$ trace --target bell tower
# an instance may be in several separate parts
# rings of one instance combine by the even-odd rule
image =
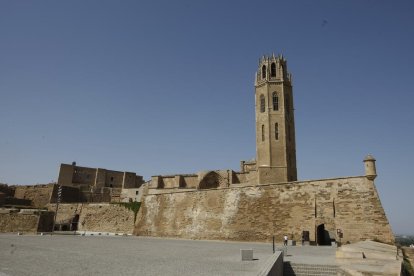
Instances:
[[[282,55],[275,57],[274,54],[271,56],[264,56],[260,59],[255,80],[255,100],[256,122],[256,163],[258,175],[258,183],[262,184],[269,183],[276,183],[293,181],[297,181],[294,111],[292,88],[292,80],[291,76],[287,71],[287,63]]]

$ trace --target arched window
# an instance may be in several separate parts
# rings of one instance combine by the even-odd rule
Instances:
[[[279,109],[279,99],[277,93],[278,92],[273,92],[273,97],[272,95],[273,101],[273,109],[274,111],[278,111]]]
[[[262,67],[262,79],[265,79],[266,77],[266,67],[264,64]]]
[[[265,98],[263,94],[260,96],[260,112],[263,112],[261,113],[265,112]]]
[[[279,140],[279,132],[278,123],[275,123],[275,140]]]
[[[262,133],[262,141],[266,140],[265,139],[265,134],[264,125],[262,125],[261,133],[262,131],[261,135]]]
[[[276,65],[277,64],[273,63],[271,65],[271,77],[276,77]]]

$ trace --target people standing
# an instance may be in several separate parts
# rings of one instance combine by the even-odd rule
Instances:
[[[284,246],[287,246],[288,242],[288,238],[286,234],[284,237]]]

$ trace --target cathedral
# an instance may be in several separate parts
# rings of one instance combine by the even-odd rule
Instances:
[[[253,241],[268,241],[274,236],[280,239],[286,234],[293,240],[300,240],[303,236],[309,244],[329,245],[336,242],[353,242],[369,239],[390,243],[394,241],[393,234],[377,193],[374,182],[376,176],[375,159],[369,154],[363,161],[365,175],[301,181],[297,179],[294,103],[292,84],[292,75],[288,72],[287,61],[282,55],[271,55],[260,58],[254,81],[255,90],[256,142],[256,160],[240,161],[240,171],[226,170],[204,171],[193,174],[161,175],[154,176],[144,184],[142,202],[134,232],[136,235],[206,239],[240,240]]]

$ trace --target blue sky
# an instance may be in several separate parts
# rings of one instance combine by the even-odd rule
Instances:
[[[293,75],[297,145],[298,175],[300,180],[363,175],[363,158],[369,153],[376,157],[378,174],[376,185],[386,212],[395,233],[414,233],[414,216],[412,210],[414,187],[411,172],[414,155],[413,99],[414,29],[414,1],[137,1],[6,1],[0,1],[0,182],[12,184],[46,183],[57,179],[59,164],[76,161],[78,165],[136,172],[148,179],[151,175],[194,172],[212,169],[239,169],[239,161],[255,158],[254,95],[254,75],[261,55],[282,52],[288,61],[288,69]]]

